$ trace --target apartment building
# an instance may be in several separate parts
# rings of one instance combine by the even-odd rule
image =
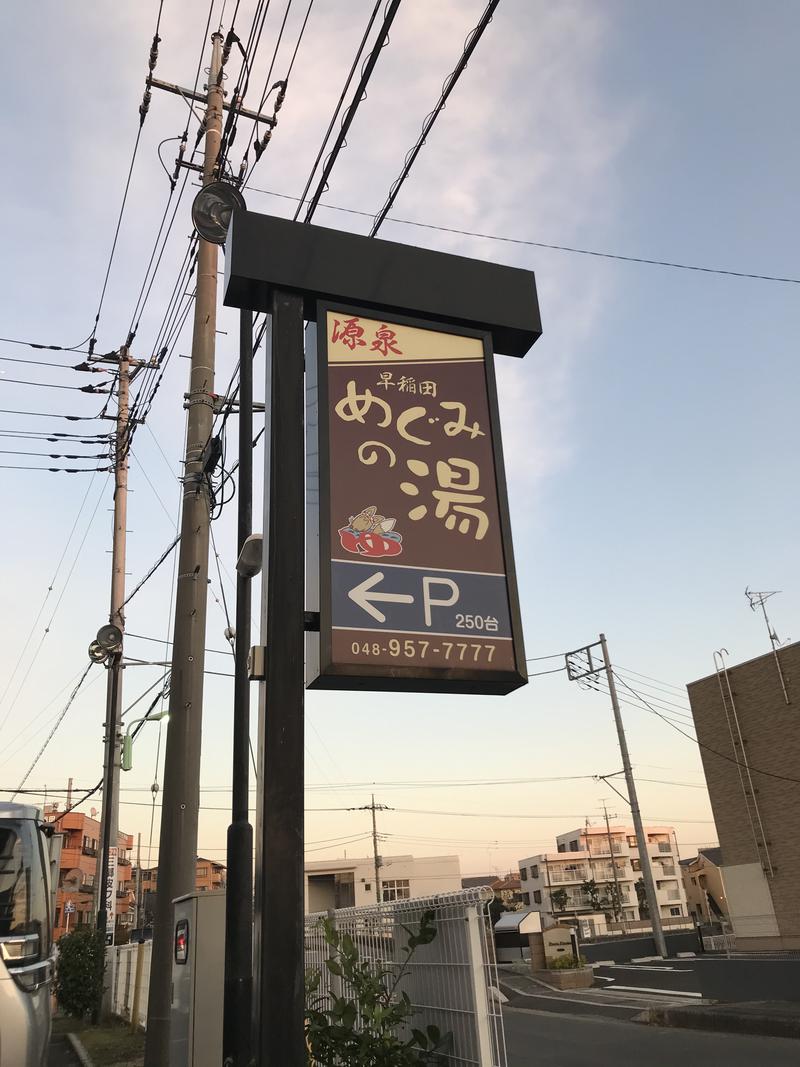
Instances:
[[[219,862],[198,856],[196,862],[195,889],[203,892],[224,889],[226,884],[226,867]],[[157,889],[158,867],[141,869],[141,893],[155,893]],[[136,873],[134,868],[134,879]]]
[[[797,721],[800,704],[800,642],[796,642],[742,663],[729,666],[718,652],[714,672],[687,687],[723,860],[721,868],[728,911],[739,949],[800,950],[800,807],[797,800],[800,777],[800,728]]]
[[[680,867],[689,913],[699,923],[713,923],[728,920],[727,904],[722,873],[722,849],[717,846],[698,850],[697,856],[681,860]]]
[[[98,859],[100,840],[100,822],[93,817],[74,811],[60,817],[57,803],[45,806],[44,819],[51,822],[58,819],[58,830],[64,835],[54,913],[54,939],[58,940],[63,934],[77,925],[95,923],[97,904],[93,896],[95,883],[99,878]],[[119,832],[118,839],[116,909],[116,941],[127,940],[127,932],[135,923],[135,913],[131,861],[132,836]]]
[[[305,864],[305,909],[308,914],[344,907],[375,904],[378,891],[382,902],[427,896],[462,889],[459,856],[415,857],[409,855],[383,856],[379,872],[379,889],[375,883],[374,857],[310,861]]]
[[[555,852],[527,857],[519,861],[521,890],[523,904],[541,912],[545,925],[563,917],[604,913],[624,921],[638,921],[642,916],[636,884],[641,880],[641,860],[633,827],[613,825],[608,832],[604,824],[601,828],[588,826],[557,836]],[[645,831],[661,917],[687,917],[686,899],[679,870],[677,845],[673,828],[666,826],[648,826]],[[595,882],[598,891],[590,895],[582,886]]]

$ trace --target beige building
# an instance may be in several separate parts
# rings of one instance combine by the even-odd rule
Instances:
[[[717,654],[717,671],[687,686],[724,863],[721,867],[727,905],[738,949],[800,949],[800,802],[800,643],[796,642],[735,666],[727,666]]]
[[[308,914],[344,907],[375,904],[378,893],[382,902],[429,896],[438,893],[461,890],[460,860],[458,856],[416,857],[409,855],[381,857],[378,890],[375,881],[374,857],[310,861],[305,863],[305,907]]]
[[[689,913],[699,923],[714,923],[728,920],[727,905],[722,874],[722,851],[720,847],[711,847],[698,850],[698,856],[680,861],[680,867]]]
[[[636,885],[642,878],[639,852],[633,827],[614,825],[608,832],[604,826],[579,829],[557,836],[555,852],[530,856],[519,861],[523,905],[531,907],[542,913],[544,924],[566,917],[606,913],[613,916],[615,899],[620,919],[627,922],[637,921],[641,918]],[[678,851],[673,827],[650,826],[645,828],[660,914],[664,918],[685,918],[687,914],[686,900],[678,865]],[[593,898],[581,887],[592,880],[599,889]]]

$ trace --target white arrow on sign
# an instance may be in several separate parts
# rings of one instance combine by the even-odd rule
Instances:
[[[370,592],[377,585],[384,579],[384,573],[379,570],[348,592],[348,597],[360,607],[378,621],[382,623],[386,621],[386,617],[384,613],[374,606],[374,601],[400,603],[405,603],[409,604],[414,602],[414,597],[409,594],[402,594]]]

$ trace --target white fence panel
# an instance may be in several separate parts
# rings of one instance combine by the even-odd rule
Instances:
[[[452,1036],[452,1044],[445,1056],[450,1067],[506,1067],[507,1061],[500,1001],[492,992],[497,988],[496,962],[487,911],[492,892],[483,888],[365,907],[341,909],[330,913],[340,933],[347,933],[354,939],[362,959],[373,963],[376,969],[400,970],[405,958],[404,948],[408,937],[402,926],[414,929],[427,909],[434,912],[437,935],[431,943],[417,948],[399,988],[407,993],[415,1010],[410,1025],[422,1029],[432,1024]],[[321,971],[321,993],[336,992],[339,979],[329,973],[324,962],[330,952],[320,929],[324,913],[305,917],[305,966]]]

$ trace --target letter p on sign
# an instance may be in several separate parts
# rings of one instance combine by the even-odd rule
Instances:
[[[430,627],[432,623],[431,606],[449,607],[457,603],[460,593],[458,585],[452,580],[448,578],[438,578],[423,576],[423,600],[425,624]],[[432,589],[435,585],[449,589],[449,599],[437,599],[432,594]]]

